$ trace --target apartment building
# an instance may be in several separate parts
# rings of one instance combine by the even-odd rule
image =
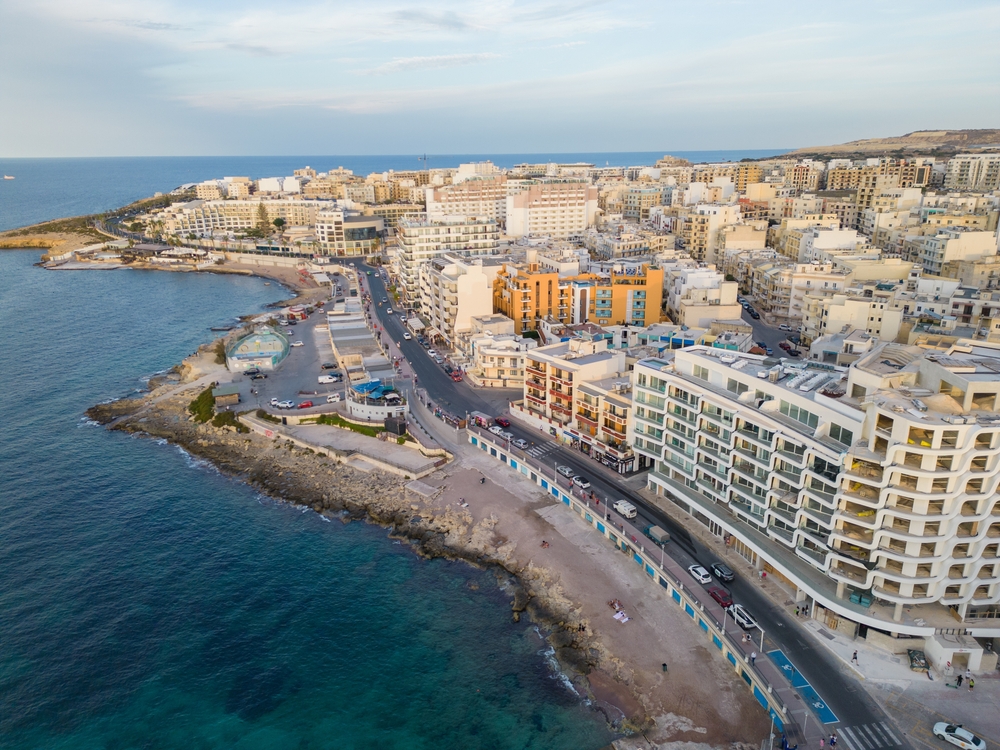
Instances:
[[[508,263],[500,270],[494,282],[493,295],[493,311],[512,319],[517,333],[536,330],[541,319],[550,318],[566,324],[572,322],[571,299],[571,279],[576,277],[579,265],[575,264],[573,275],[563,275],[556,269],[544,268],[539,264],[536,250],[527,252],[527,262],[522,264]]]
[[[830,229],[840,229],[839,219],[835,215],[819,214],[812,214],[796,218],[788,218],[782,219],[779,225],[770,227],[768,246],[774,248],[781,254],[798,262],[800,240],[806,231],[814,227],[824,227]]]
[[[932,235],[907,237],[903,246],[903,254],[910,260],[922,266],[924,274],[941,275],[946,263],[997,257],[997,238],[993,232],[969,231],[953,227],[943,229]]]
[[[171,205],[160,214],[164,231],[171,234],[181,234],[194,233],[200,236],[206,236],[218,231],[233,233],[245,231],[262,223],[269,224],[278,218],[284,219],[286,227],[311,227],[315,225],[318,213],[324,209],[335,208],[333,202],[307,201],[298,199],[263,198],[250,200],[199,200]]]
[[[677,226],[673,229],[680,241],[681,248],[690,254],[692,258],[705,263],[713,264],[717,262],[719,247],[719,235],[723,227],[740,223],[739,204],[728,205],[698,205],[691,211],[685,211],[678,215]]]
[[[726,249],[721,257],[721,273],[725,276],[730,276],[736,281],[738,288],[748,294],[751,293],[754,269],[765,263],[783,260],[775,249],[768,247],[744,249],[740,248]]]
[[[823,199],[822,214],[836,216],[839,221],[840,226],[846,229],[858,229],[860,214],[855,191],[824,191],[817,194]]]
[[[752,271],[752,289],[757,302],[757,309],[768,314],[773,319],[797,325],[804,316],[807,296],[830,296],[846,288],[849,278],[847,272],[835,270],[832,263],[765,263]]]
[[[628,425],[631,406],[630,385],[625,352],[621,350],[607,350],[605,340],[589,341],[573,339],[532,350],[526,354],[526,370],[523,401],[511,406],[511,414],[522,421],[538,426],[621,473],[632,471],[635,456],[628,444]]]
[[[944,352],[880,343],[847,368],[819,364],[774,365],[760,357],[695,347],[637,363],[633,375],[632,445],[642,465],[651,465],[648,488],[667,498],[728,542],[730,548],[795,591],[795,599],[816,618],[835,628],[841,620],[888,632],[932,638],[959,622],[966,633],[995,633],[1000,612],[1000,501],[996,498],[1000,476],[1000,347],[964,342]],[[972,641],[968,664],[975,672],[983,649]]]
[[[419,267],[422,263],[445,254],[464,256],[496,254],[499,246],[499,228],[496,220],[480,217],[451,216],[438,218],[427,218],[424,214],[398,218],[396,230],[397,253],[393,260],[395,276],[399,284],[401,293],[408,305],[416,304],[419,299]]]
[[[225,188],[225,184],[217,180],[211,180],[200,183],[195,186],[195,192],[197,199],[205,201],[220,200],[227,196]]]
[[[391,203],[371,206],[366,206],[363,210],[363,214],[367,216],[377,216],[382,218],[387,229],[395,229],[398,223],[399,219],[422,213],[424,209],[422,205],[411,203]]]
[[[664,270],[656,264],[629,260],[611,262],[591,263],[588,279],[580,278],[572,286],[572,300],[573,310],[581,311],[586,310],[586,317],[570,315],[574,322],[586,321],[600,326],[626,324],[645,327],[660,321],[663,300],[664,280]]]
[[[484,175],[468,176],[457,184],[425,188],[426,198],[426,209],[429,216],[434,217],[453,215],[476,216],[493,219],[503,226],[506,220],[506,203],[508,192],[508,181],[504,175]]]
[[[797,164],[786,169],[784,173],[784,185],[800,192],[810,192],[818,190],[821,186],[821,181],[824,176],[823,170],[814,165],[801,164]]]
[[[524,338],[515,333],[514,321],[502,315],[494,314],[472,318],[470,329],[457,334],[457,350],[464,364],[465,376],[471,384],[481,387],[516,388],[523,389],[525,369],[525,358],[528,352],[538,347],[538,342],[530,338]]]
[[[381,239],[385,228],[383,218],[374,216],[363,216],[339,210],[326,210],[316,213],[315,232],[321,254],[332,256],[366,256],[377,252],[381,246]]]
[[[802,332],[802,343],[807,346],[812,342],[823,336],[842,333],[846,330],[859,330],[885,341],[895,341],[900,334],[905,311],[902,293],[905,289],[904,285],[891,283],[870,283],[851,287],[829,296],[806,295],[805,299]]]
[[[582,238],[583,245],[594,257],[605,260],[613,260],[652,255],[674,248],[675,237],[666,233],[653,231],[628,224],[617,224],[603,231],[592,228],[587,229]]]
[[[990,192],[1000,189],[1000,153],[986,153],[982,154],[969,154],[957,155],[949,160],[945,176],[944,187],[950,190],[964,190],[982,192]]]
[[[629,188],[625,194],[623,215],[626,220],[634,222],[643,222],[648,220],[650,216],[650,209],[654,206],[661,205],[662,193],[659,187],[634,186]]]
[[[585,182],[548,180],[550,181],[526,183],[520,191],[506,197],[506,234],[511,237],[540,236],[563,238],[581,234],[595,223],[598,207],[598,188]]]
[[[422,315],[431,329],[430,335],[443,337],[450,346],[455,347],[459,333],[472,330],[472,318],[492,315],[492,286],[500,265],[481,258],[468,259],[448,254],[421,263],[418,270],[419,278],[419,302]]]
[[[712,267],[698,267],[696,268],[680,268],[669,271],[667,282],[667,309],[674,323],[692,328],[708,328],[715,320],[739,320],[743,310],[741,304],[737,301],[738,285],[736,281],[726,281],[724,275],[718,272]]]
[[[884,191],[896,188],[925,187],[931,182],[934,165],[904,160],[882,159],[876,164],[868,164],[860,166],[838,167],[829,170],[827,176],[827,189],[832,190],[854,190],[857,194],[857,204],[861,210],[871,207],[876,195]]]

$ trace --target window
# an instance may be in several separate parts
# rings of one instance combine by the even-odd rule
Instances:
[[[795,420],[814,428],[818,425],[818,416],[809,412],[806,410],[782,400],[779,408],[781,413]]]
[[[837,424],[832,424],[830,430],[830,437],[840,443],[849,446],[853,444],[853,432]]]
[[[739,395],[749,390],[748,386],[730,377],[727,384],[727,390],[736,394]]]

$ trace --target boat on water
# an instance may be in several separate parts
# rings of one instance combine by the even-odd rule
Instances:
[[[219,332],[226,331],[230,331],[237,327],[233,325],[228,325],[226,326],[214,326],[209,329],[212,331]]]
[[[14,180],[15,178],[14,176],[6,175],[4,175],[3,178],[5,180]]]
[[[271,285],[271,282],[264,282],[264,285],[269,286]]]

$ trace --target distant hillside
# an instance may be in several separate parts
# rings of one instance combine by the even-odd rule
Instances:
[[[1000,129],[978,129],[974,130],[958,130],[916,131],[902,136],[859,140],[838,145],[801,148],[790,152],[790,156],[835,157],[897,155],[946,155],[973,150],[986,146],[1000,147]]]

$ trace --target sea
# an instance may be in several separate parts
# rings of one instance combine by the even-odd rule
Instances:
[[[0,439],[0,748],[79,748],[409,749],[602,748],[615,737],[600,714],[574,692],[533,623],[511,621],[510,598],[492,573],[461,563],[422,559],[376,526],[332,520],[265,495],[162,440],[113,433],[85,419],[84,410],[96,403],[142,392],[149,377],[167,369],[214,336],[208,328],[229,323],[287,295],[286,290],[257,278],[143,271],[48,271],[36,266],[40,250],[0,250],[0,317],[7,341],[0,356],[4,422]],[[285,157],[269,159],[0,159],[0,170],[17,179],[0,182],[0,229],[107,209],[176,185],[226,174],[284,174],[305,163],[321,169],[343,165],[358,172],[411,166],[401,157]],[[452,162],[489,158],[499,165],[540,159],[538,155],[453,157]],[[600,161],[595,154],[573,154],[558,159]],[[630,153],[620,163],[643,163]]]

